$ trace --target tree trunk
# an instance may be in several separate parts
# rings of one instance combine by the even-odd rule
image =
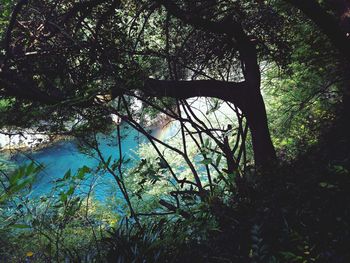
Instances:
[[[267,116],[263,99],[260,93],[250,98],[246,108],[243,111],[247,119],[251,134],[254,154],[255,164],[260,167],[267,167],[271,165],[276,159],[276,154],[271,138],[268,126]]]
[[[245,81],[237,83],[210,80],[188,81],[173,81],[149,79],[141,89],[149,95],[157,97],[170,97],[180,99],[186,99],[194,97],[213,97],[228,101],[238,106],[246,117],[251,132],[254,156],[256,166],[263,167],[269,167],[271,163],[276,159],[276,155],[274,147],[272,143],[268,127],[267,117],[264,102],[260,92],[251,92],[250,84]]]

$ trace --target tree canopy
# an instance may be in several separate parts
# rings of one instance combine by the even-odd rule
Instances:
[[[217,219],[223,230],[236,224],[226,222],[234,209],[243,218],[234,218],[243,224],[228,233],[246,236],[249,226],[259,242],[259,236],[275,230],[269,223],[263,224],[269,216],[282,225],[283,215],[265,214],[274,211],[275,202],[288,187],[291,174],[282,179],[283,169],[294,170],[301,175],[307,165],[311,166],[310,180],[318,181],[316,165],[303,155],[313,154],[316,160],[327,162],[333,173],[348,173],[349,163],[346,138],[343,146],[334,138],[334,134],[343,139],[349,130],[344,124],[349,117],[350,5],[349,0],[257,0],[253,1],[207,0],[203,1],[181,0],[168,1],[158,0],[91,0],[81,1],[59,0],[7,0],[0,5],[0,124],[2,133],[21,133],[24,129],[35,128],[37,132],[76,137],[97,154],[101,163],[97,170],[104,170],[113,175],[127,205],[129,216],[142,230],[142,215],[161,215],[176,214],[185,220],[203,221],[206,216],[195,214],[199,206],[208,206],[208,213]],[[127,170],[122,154],[123,137],[120,122],[140,132],[151,143],[140,152],[142,158],[133,169]],[[96,137],[98,133],[117,129],[116,150],[120,153],[119,160],[107,159],[99,148]],[[172,141],[160,139],[149,131],[151,120],[160,116],[161,124],[169,120],[178,125],[178,137]],[[249,258],[258,263],[258,251],[248,247],[253,243],[229,239],[242,260]],[[167,178],[167,182],[158,186],[164,190],[147,206],[136,198],[146,199],[162,178]],[[339,153],[333,156],[325,141],[330,138],[339,148]],[[193,102],[194,98],[204,98],[207,107],[198,110]],[[296,196],[295,189],[310,182],[291,182],[290,196]],[[293,205],[289,201],[281,205],[293,219]],[[81,174],[65,176],[65,180],[85,175],[93,169],[83,168]],[[275,240],[267,238],[270,248],[278,247]],[[269,262],[278,258],[270,249]],[[335,172],[333,162],[336,158],[339,162]],[[256,221],[250,225],[250,217]],[[116,117],[118,124],[111,121]]]

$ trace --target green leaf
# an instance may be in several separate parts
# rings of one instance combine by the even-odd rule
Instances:
[[[83,167],[79,169],[76,177],[81,180],[84,179],[85,174],[90,173],[91,171],[91,169],[89,167],[85,166],[83,166]]]
[[[211,158],[206,158],[202,160],[201,163],[205,165],[211,164],[213,161]]]
[[[71,175],[71,169],[69,169],[65,174],[63,178],[63,180],[67,180],[70,179]]]
[[[204,142],[204,147],[207,147],[209,143],[209,138],[206,138]]]
[[[70,187],[66,194],[68,196],[72,195],[74,192],[74,186],[70,186]]]
[[[114,172],[119,166],[120,159],[118,160],[113,162],[112,166],[111,164],[111,168]]]
[[[335,165],[334,164],[333,169],[336,173],[343,174],[349,174],[349,171],[344,167],[340,165]]]
[[[31,162],[26,168],[26,170],[25,174],[28,175],[32,174],[35,170],[35,167],[34,162]]]
[[[63,192],[61,193],[60,194],[60,199],[62,202],[66,202],[68,198],[67,194]]]
[[[22,229],[31,228],[31,226],[24,224],[15,224],[11,226],[15,228]]]
[[[330,184],[326,182],[320,182],[319,185],[320,187],[329,189],[336,188],[336,185]]]
[[[109,157],[106,162],[105,165],[106,169],[108,167],[111,161],[112,156],[109,156]]]
[[[222,156],[222,154],[221,154],[217,156],[215,163],[216,166],[219,166]]]

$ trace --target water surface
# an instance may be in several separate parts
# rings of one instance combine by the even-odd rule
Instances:
[[[50,146],[29,154],[20,153],[12,157],[12,160],[19,165],[29,163],[33,160],[37,163],[42,164],[45,168],[39,174],[30,194],[31,197],[39,196],[50,193],[56,180],[62,178],[69,169],[73,175],[83,166],[91,168],[95,168],[99,163],[98,155],[94,152],[88,154],[81,151],[80,143],[76,140],[65,140],[53,144]],[[94,190],[95,198],[102,201],[111,196],[112,189],[116,189],[116,182],[112,175],[108,173],[100,174],[96,175],[90,174],[78,190],[81,193],[86,193],[92,184]],[[145,142],[145,138],[135,130],[126,125],[122,125],[121,133],[122,137],[122,150],[123,160],[129,159],[130,161],[124,168],[130,167],[138,158],[136,152],[142,142]],[[119,149],[118,145],[117,132],[115,131],[108,135],[98,134],[97,139],[100,150],[106,160],[111,156],[111,161],[119,160]]]

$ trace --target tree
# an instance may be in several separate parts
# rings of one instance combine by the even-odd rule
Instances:
[[[286,1],[301,11],[316,24],[320,31],[324,33],[343,56],[342,61],[343,61],[344,81],[345,79],[343,95],[343,113],[347,119],[350,111],[350,91],[348,78],[350,55],[350,17],[349,12],[350,8],[350,4],[348,0],[326,0],[321,3],[313,0],[311,1],[287,0]]]
[[[334,105],[348,98],[348,2],[340,0],[308,1],[289,0],[221,1],[160,0],[122,1],[91,0],[74,2],[67,0],[50,1],[22,0],[18,2],[7,1],[0,22],[4,24],[0,62],[0,124],[5,127],[29,127],[33,125],[42,130],[77,136],[100,161],[95,168],[84,167],[73,176],[69,171],[59,183],[70,187],[59,194],[60,203],[67,206],[74,192],[72,183],[86,173],[111,174],[124,198],[126,213],[137,226],[150,223],[143,216],[162,216],[158,225],[151,226],[149,243],[146,227],[139,227],[134,234],[117,230],[113,246],[112,258],[126,245],[126,253],[137,253],[138,239],[142,240],[140,254],[160,255],[153,243],[163,243],[163,236],[171,239],[169,251],[178,250],[188,260],[185,250],[192,254],[198,245],[205,258],[212,254],[227,259],[233,256],[242,261],[284,261],[332,260],[347,254],[340,244],[348,238],[346,209],[337,210],[334,204],[346,197],[349,154],[346,124],[334,126],[338,133],[330,133],[332,147],[320,150],[308,146],[324,146],[317,137],[337,115]],[[111,114],[142,133],[150,142],[139,150],[140,159],[130,171],[124,165],[123,146],[122,125],[111,124]],[[274,105],[280,106],[268,112],[277,122],[269,122],[276,148],[281,153],[284,147],[291,150],[290,130],[299,139],[292,163],[275,165],[276,153],[270,136],[263,96],[272,90],[275,95]],[[178,135],[170,141],[160,139],[147,130],[144,115],[152,119],[159,114],[164,114],[179,125]],[[99,147],[98,132],[112,127],[117,132],[111,136],[119,156],[115,159],[105,156]],[[266,176],[260,178],[250,166],[248,138],[252,140],[255,164]],[[205,96],[208,108],[199,110],[186,99]],[[228,118],[212,121],[222,104],[226,106]],[[195,233],[197,229],[205,234],[195,235],[192,242],[187,239],[187,233]],[[291,126],[285,125],[284,118],[295,118]],[[55,223],[50,229],[61,232],[61,225]],[[60,233],[57,237],[57,259],[59,250]],[[168,214],[172,218],[165,224]]]
[[[184,81],[180,79],[169,81],[154,80],[150,79],[145,81],[143,86],[136,87],[156,97],[166,96],[178,99],[183,99],[196,96],[202,96],[222,99],[233,103],[238,106],[246,117],[251,130],[255,161],[258,166],[264,166],[277,158],[270,137],[264,103],[260,93],[260,71],[258,63],[258,55],[256,50],[257,40],[245,32],[239,19],[233,17],[234,13],[229,12],[224,18],[217,21],[211,21],[195,14],[197,7],[188,12],[182,10],[175,4],[160,1],[155,3],[148,4],[148,8],[161,10],[163,4],[168,15],[174,17],[191,26],[195,30],[199,29],[206,34],[213,34],[220,38],[224,37],[232,51],[238,53],[244,80],[239,82],[204,80]],[[3,59],[1,76],[4,94],[48,104],[54,104],[67,100],[68,96],[54,83],[45,83],[45,92],[33,80],[34,71],[28,74],[33,76],[24,82],[18,70],[13,70],[10,65],[21,63],[34,56],[43,58],[51,56],[54,49],[59,45],[69,44],[62,42],[62,34],[66,43],[78,36],[73,32],[69,32],[69,39],[65,30],[70,31],[72,26],[83,27],[82,23],[91,18],[99,8],[106,8],[105,13],[101,10],[99,14],[110,15],[117,7],[122,8],[118,1],[107,7],[104,1],[92,1],[74,5],[62,14],[54,18],[44,17],[44,21],[27,20],[24,24],[16,22],[20,13],[25,14],[27,1],[20,1],[14,8],[4,41],[5,55]],[[94,56],[92,49],[98,46],[97,37],[105,19],[100,16],[95,26],[95,31],[88,34],[95,34],[95,40],[91,37],[90,41],[82,41],[79,45],[85,45],[84,49],[90,49],[90,55]],[[33,39],[27,45],[23,29],[31,31]],[[117,85],[111,89],[114,96],[123,93],[121,87]],[[68,47],[67,54],[77,53],[80,47]],[[106,66],[105,58],[96,58],[95,63],[99,63],[102,67]],[[210,1],[201,5],[205,12],[210,12]],[[116,20],[110,20],[111,26],[119,30]],[[52,39],[56,39],[54,46],[47,46]],[[92,102],[78,102],[88,107]],[[86,27],[81,33],[88,35]],[[45,9],[42,14],[50,11]],[[109,72],[112,79],[113,72]],[[45,76],[49,79],[54,76]],[[106,37],[101,35],[102,40]],[[20,35],[15,38],[16,33]],[[98,48],[108,48],[99,46]]]
[[[114,113],[153,140],[135,120],[129,106],[133,97],[160,110],[166,105],[172,108],[186,107],[184,99],[199,96],[224,100],[235,105],[246,118],[251,132],[255,163],[259,167],[267,167],[275,162],[276,154],[270,136],[264,102],[261,93],[261,75],[260,64],[275,63],[282,67],[288,63],[290,51],[288,43],[292,37],[287,33],[295,20],[287,18],[285,1],[274,1],[268,4],[263,1],[231,2],[204,1],[195,3],[191,1],[152,1],[130,2],[94,0],[76,3],[62,0],[56,4],[22,0],[14,5],[12,14],[8,18],[8,25],[2,41],[3,51],[0,76],[2,98],[11,98],[7,111],[15,116],[4,115],[4,122],[15,125],[28,125],[30,119],[49,119],[47,130],[65,130],[64,123],[80,115],[89,120],[93,129],[104,125],[108,114]],[[238,147],[229,144],[224,137],[219,139],[204,125],[200,131],[215,141],[227,160],[227,174],[233,174],[239,163],[234,155]],[[324,28],[326,33],[340,50],[346,53],[344,41],[333,35],[334,31]],[[112,109],[101,97],[108,95],[119,105]],[[173,118],[185,122],[177,110],[164,110]],[[294,5],[308,14],[309,6],[293,0]],[[182,152],[193,173],[197,174],[186,155]],[[151,98],[173,98],[167,103]],[[310,7],[321,12],[317,3]],[[239,136],[246,137],[241,126]],[[195,186],[202,188],[198,178]],[[325,25],[317,20],[320,27]],[[175,32],[177,27],[181,34]],[[60,115],[59,121],[54,120]]]
[[[318,26],[321,31],[327,36],[337,49],[349,60],[350,58],[350,27],[349,20],[350,22],[350,17],[348,13],[350,6],[349,1],[345,0],[327,0],[322,4],[327,6],[323,7],[321,3],[315,1],[285,0],[289,3],[295,7],[300,10]]]

